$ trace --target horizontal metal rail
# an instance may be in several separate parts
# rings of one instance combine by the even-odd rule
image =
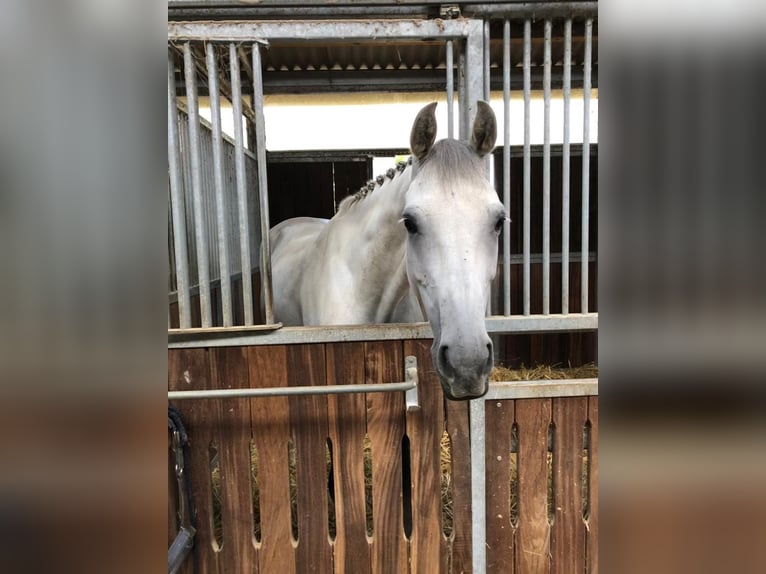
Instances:
[[[315,386],[278,387],[262,388],[219,389],[184,391],[168,391],[168,400],[220,399],[270,397],[289,396],[344,394],[357,393],[372,393],[406,391],[416,388],[418,384],[414,381],[392,383]]]
[[[592,396],[598,395],[598,378],[588,378],[586,379],[544,380],[514,381],[495,382],[490,383],[488,393],[484,396],[484,400],[494,400],[565,397]]]
[[[476,20],[458,19],[460,20],[396,20],[286,21],[234,22],[228,21],[186,22],[168,22],[168,41],[204,40],[219,42],[239,42],[243,41],[266,43],[285,41],[302,43],[315,41],[344,42],[351,40],[381,41],[404,40],[415,38],[438,38],[440,42],[450,38],[464,38],[475,32],[481,33],[481,22]]]
[[[428,322],[407,324],[385,324],[377,325],[290,327],[279,328],[279,325],[263,326],[181,330],[174,329],[168,330],[168,348],[229,347],[251,345],[274,345],[384,340],[413,339],[428,339],[434,336]],[[492,334],[510,334],[596,331],[598,327],[598,313],[574,314],[565,315],[493,316],[486,319],[487,331]]]

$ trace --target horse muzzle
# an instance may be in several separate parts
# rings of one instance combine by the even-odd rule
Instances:
[[[475,345],[460,345],[434,341],[432,349],[432,358],[445,396],[450,400],[467,400],[479,398],[485,395],[488,390],[489,376],[493,367],[493,352],[492,343],[488,336],[484,335]]]

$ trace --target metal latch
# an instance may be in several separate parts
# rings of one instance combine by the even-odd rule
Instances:
[[[461,17],[461,13],[459,5],[441,5],[440,8],[440,18],[445,19],[453,19]]]
[[[418,395],[418,381],[417,360],[415,356],[406,356],[405,361],[405,382],[414,383],[413,387],[405,391],[406,411],[410,412],[420,410],[420,407]]]

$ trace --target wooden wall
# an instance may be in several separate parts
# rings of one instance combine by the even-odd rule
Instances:
[[[258,572],[263,573],[456,573],[472,571],[472,533],[470,455],[467,402],[445,402],[431,365],[429,340],[170,350],[168,387],[172,390],[394,382],[403,380],[404,356],[415,355],[419,363],[421,411],[405,412],[403,393],[193,401],[177,401],[192,442],[189,470],[197,514],[196,558],[200,573]],[[487,401],[487,491],[488,567],[489,572],[557,572],[596,571],[597,494],[597,408],[595,398]],[[175,479],[169,474],[169,542],[175,535]],[[444,467],[444,432],[448,437],[449,464]],[[587,495],[589,516],[583,519],[583,491]],[[554,440],[547,440],[550,422],[556,427]],[[371,464],[365,472],[365,446],[369,449]],[[253,471],[253,452],[257,453],[257,470]],[[192,572],[190,558],[182,572]],[[371,517],[365,507],[371,495]],[[582,490],[583,476],[591,488]]]

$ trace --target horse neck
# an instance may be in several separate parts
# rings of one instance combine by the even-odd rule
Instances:
[[[408,288],[405,260],[406,256],[406,233],[401,222],[401,214],[405,204],[405,197],[411,181],[412,167],[408,168],[391,179],[386,179],[384,183],[337,215],[330,223],[330,236],[345,244],[345,248],[336,252],[346,253],[344,264],[355,271],[355,278],[359,280],[358,290],[363,293],[370,306],[371,320],[385,322],[391,317],[397,304],[406,295]]]

